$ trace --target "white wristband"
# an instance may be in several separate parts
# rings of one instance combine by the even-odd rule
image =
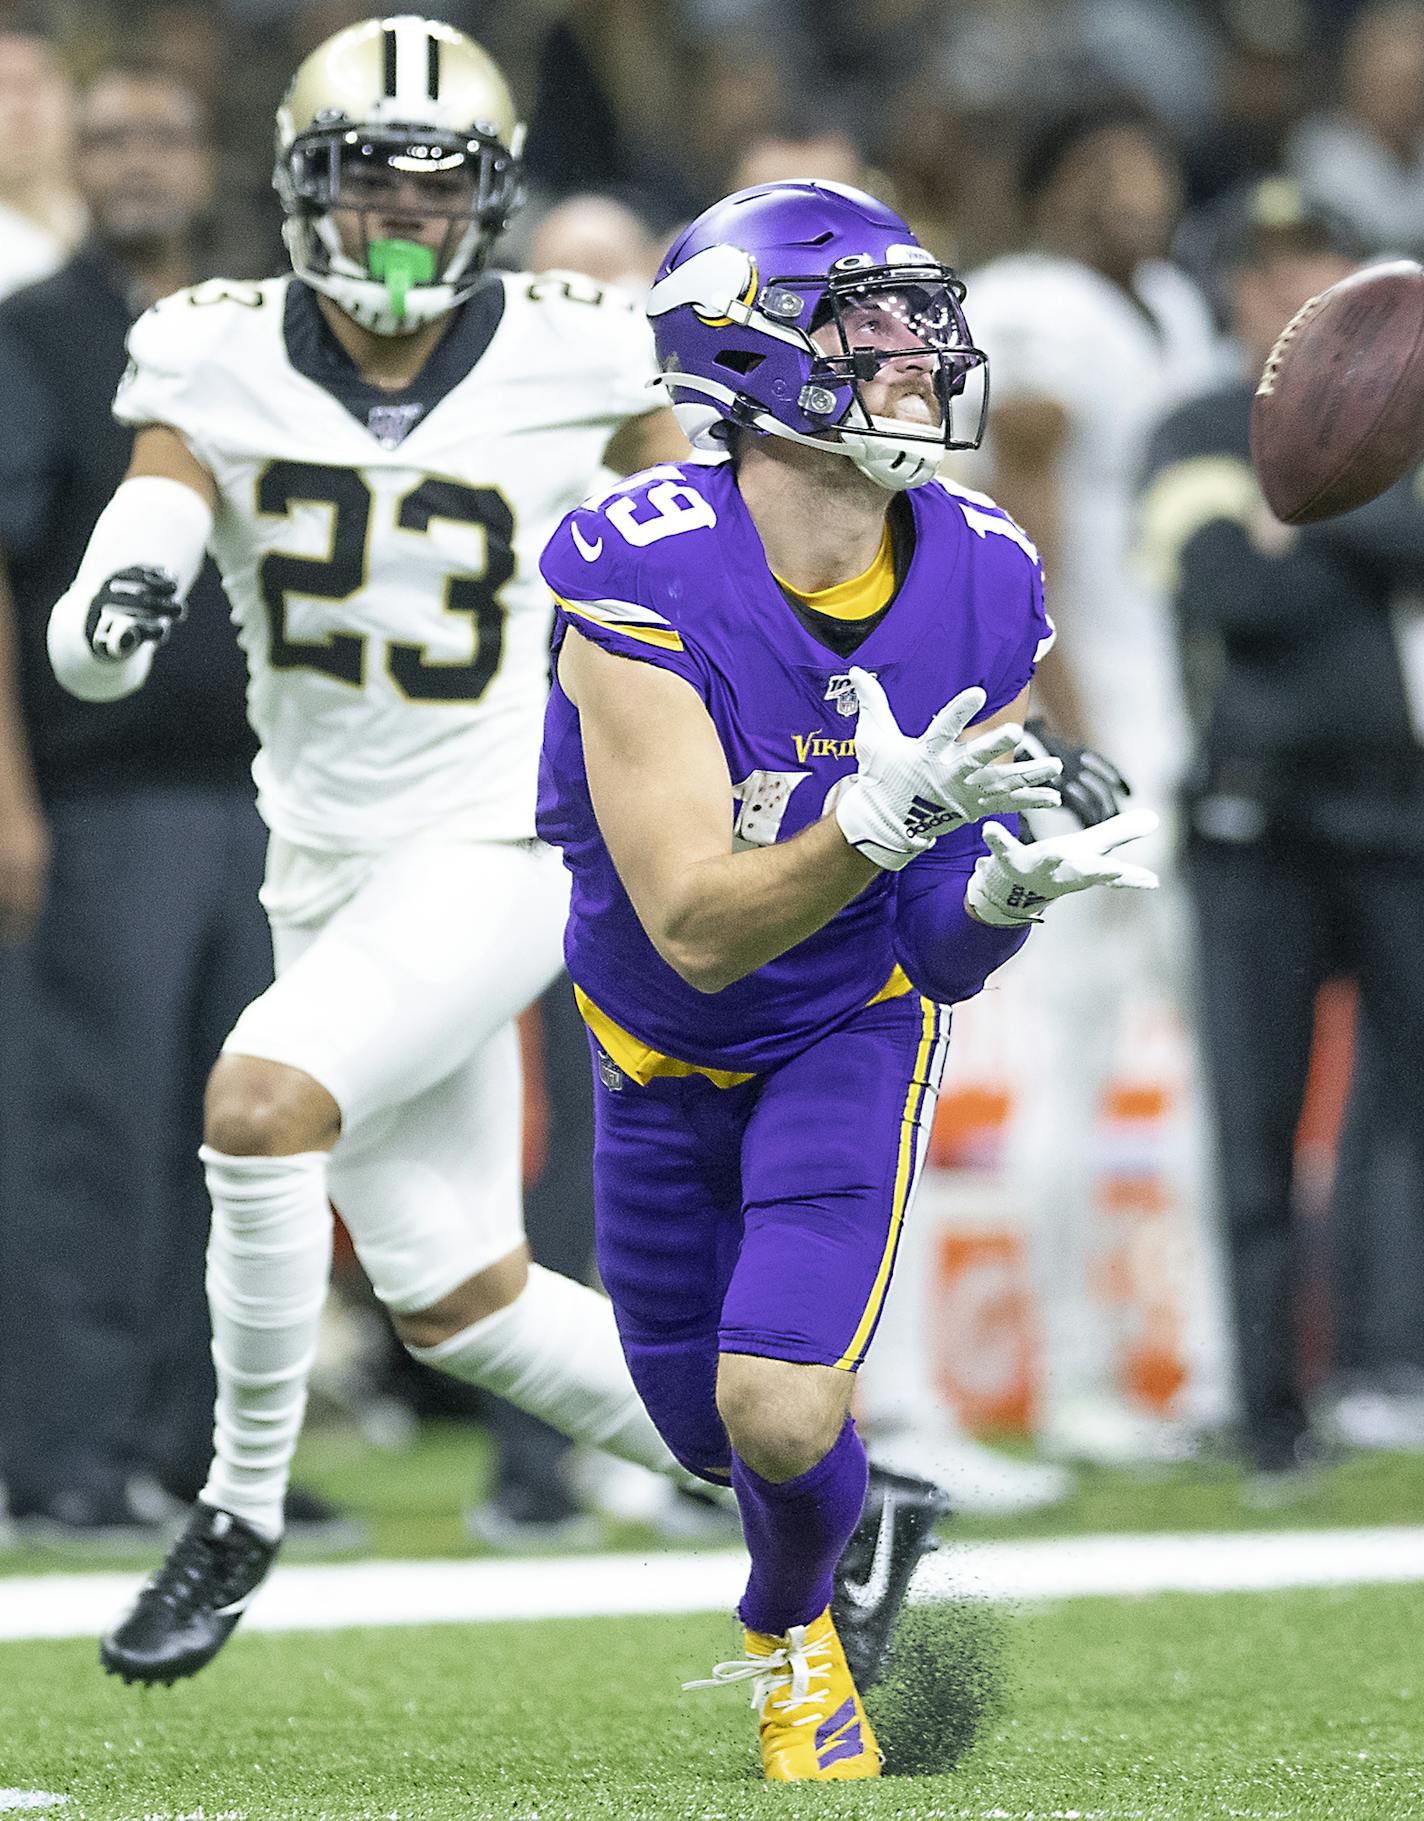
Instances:
[[[95,524],[74,582],[51,610],[47,638],[50,660],[58,680],[71,693],[86,700],[113,700],[134,692],[146,679],[154,659],[154,646],[146,644],[119,662],[99,659],[88,644],[86,626],[90,605],[104,583],[119,570],[138,565],[163,567],[177,578],[179,599],[185,598],[200,570],[213,522],[213,511],[194,489],[181,482],[158,476],[139,476],[123,481]]]

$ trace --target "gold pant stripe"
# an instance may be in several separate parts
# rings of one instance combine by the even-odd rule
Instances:
[[[922,1031],[904,1107],[889,1230],[870,1296],[848,1348],[835,1363],[838,1369],[853,1370],[865,1349],[876,1322],[887,1291],[904,1213],[915,1181],[914,1161],[919,1138],[919,1123],[926,1096],[934,1090],[928,1073],[939,1033],[939,1015],[937,1005],[921,997]]]

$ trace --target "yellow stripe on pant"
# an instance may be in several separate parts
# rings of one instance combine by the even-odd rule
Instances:
[[[914,1159],[919,1135],[919,1121],[925,1095],[932,1090],[928,1076],[930,1061],[939,1033],[938,1007],[930,1000],[921,997],[922,1031],[903,1113],[889,1229],[868,1302],[848,1348],[835,1363],[837,1369],[852,1370],[857,1365],[875,1325],[888,1288],[904,1214],[915,1179]]]

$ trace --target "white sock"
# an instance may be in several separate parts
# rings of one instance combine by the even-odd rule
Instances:
[[[416,1360],[498,1395],[571,1437],[705,1491],[706,1487],[677,1463],[640,1402],[624,1359],[610,1301],[587,1286],[537,1265],[530,1265],[528,1285],[514,1302],[433,1347],[409,1347]]]
[[[224,1155],[204,1146],[200,1151],[214,1212],[206,1269],[217,1383],[213,1465],[200,1499],[235,1514],[272,1539],[281,1534],[288,1473],[301,1426],[330,1272],[332,1225],[326,1191],[327,1153],[269,1157]]]

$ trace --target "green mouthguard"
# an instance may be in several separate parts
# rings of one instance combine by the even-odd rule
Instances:
[[[368,244],[368,267],[372,277],[386,285],[394,314],[398,319],[404,317],[406,296],[411,287],[432,282],[436,271],[434,251],[424,245],[402,239],[379,239]]]

